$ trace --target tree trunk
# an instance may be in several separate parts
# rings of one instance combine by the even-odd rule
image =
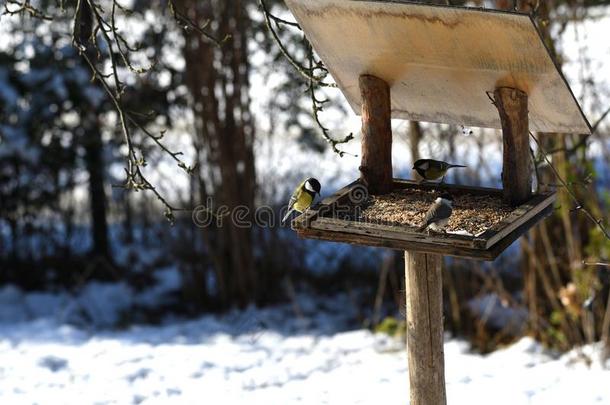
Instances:
[[[131,204],[130,199],[129,193],[123,193],[122,198],[123,207],[124,211],[123,232],[123,243],[127,245],[133,244],[134,240],[134,229],[133,212]]]
[[[83,121],[84,142],[86,167],[89,175],[89,191],[93,248],[91,252],[97,256],[109,258],[108,231],[106,209],[107,202],[104,187],[104,175],[103,144],[97,118],[97,113],[92,106],[90,111]],[[90,5],[86,2],[79,2],[79,7],[76,12],[78,17],[76,20],[77,24],[75,28],[75,38],[81,45],[86,45],[85,50],[91,59],[95,59],[95,53],[89,43],[93,30],[93,17]]]
[[[87,170],[89,174],[89,191],[92,231],[93,249],[93,253],[98,256],[109,257],[108,231],[106,206],[107,204],[104,186],[104,174],[103,147],[100,131],[98,127],[92,125],[86,136],[85,145],[85,157]]]
[[[196,134],[202,150],[200,166],[205,172],[199,176],[206,179],[215,208],[226,207],[225,215],[236,209],[241,209],[240,222],[245,223],[252,222],[256,184],[253,149],[255,130],[250,110],[248,40],[251,36],[251,25],[246,6],[241,0],[231,2],[186,0],[180,5],[200,23],[209,20],[218,24],[213,33],[220,39],[230,34],[231,38],[220,47],[210,44],[198,33],[190,31],[185,34],[186,81],[192,95]],[[258,299],[257,278],[254,265],[252,231],[251,226],[245,226],[235,223],[230,215],[222,218],[220,226],[212,226],[201,231],[207,233],[204,238],[207,242],[207,253],[212,256],[219,304],[226,307],[236,303],[243,306]],[[199,190],[204,195],[206,190]]]

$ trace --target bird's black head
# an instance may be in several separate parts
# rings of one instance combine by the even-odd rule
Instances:
[[[427,170],[429,165],[429,163],[427,159],[420,159],[416,161],[415,161],[412,169],[415,170],[419,169],[422,170]]]
[[[305,181],[304,185],[305,189],[309,191],[319,195],[321,190],[321,186],[318,180],[314,178],[309,178]]]
[[[454,199],[452,195],[446,192],[440,195],[440,198],[451,201],[454,201]]]

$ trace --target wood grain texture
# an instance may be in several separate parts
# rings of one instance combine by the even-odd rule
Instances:
[[[514,88],[500,87],[494,90],[495,104],[498,110],[502,126],[503,140],[503,162],[502,177],[504,196],[505,201],[514,207],[529,200],[532,194],[532,166],[529,141],[528,108],[528,97],[526,93]]]
[[[436,233],[418,232],[416,227],[409,228],[390,225],[370,223],[357,221],[349,221],[340,219],[320,217],[310,225],[314,229],[338,231],[379,237],[380,238],[445,245],[450,244],[456,247],[463,247],[470,248],[474,247],[474,237],[465,235]]]
[[[384,80],[391,85],[393,118],[491,128],[502,128],[497,112],[485,94],[501,86],[520,88],[528,93],[530,100],[530,126],[533,131],[560,133],[590,133],[590,127],[568,85],[546,48],[530,16],[493,10],[421,4],[411,1],[293,0],[285,1],[355,112],[359,115],[361,108],[358,79],[361,74],[371,74]]]
[[[393,249],[403,251],[407,249],[413,251],[438,254],[443,255],[478,260],[493,261],[498,255],[494,249],[486,250],[452,246],[451,243],[441,244],[408,241],[396,239],[382,238],[378,236],[321,229],[308,228],[297,230],[297,234],[302,238],[324,240],[334,242],[348,243],[361,246],[380,247]]]
[[[463,185],[462,184],[438,183],[426,182],[422,183],[412,180],[394,178],[394,185],[395,189],[403,189],[410,188],[426,190],[434,190],[440,193],[445,191],[449,192],[453,195],[467,194],[480,195],[487,195],[500,196],[504,194],[501,189],[477,186]]]
[[[513,231],[505,236],[492,246],[486,249],[482,248],[469,248],[454,246],[449,242],[445,244],[441,244],[409,241],[386,238],[382,238],[376,235],[368,235],[338,231],[339,230],[325,230],[309,228],[300,228],[296,229],[298,236],[303,238],[314,239],[365,246],[390,248],[403,251],[408,250],[418,252],[431,253],[443,255],[477,260],[492,261],[496,259],[500,254],[521,236],[543,219],[551,214],[553,210],[553,206],[549,206],[543,210]]]
[[[362,153],[360,169],[362,182],[366,185],[370,193],[375,195],[389,193],[393,188],[392,165],[392,141],[391,122],[390,89],[386,82],[376,77],[368,75],[362,75],[359,79],[359,84],[362,103]]]
[[[492,246],[511,233],[511,232],[525,223],[540,212],[552,205],[556,200],[557,194],[553,192],[535,196],[529,201],[519,206],[506,218],[484,232],[473,240],[474,247],[487,249]]]
[[[444,366],[443,318],[442,301],[442,255],[405,251],[405,260],[407,347],[411,405],[446,405]]]

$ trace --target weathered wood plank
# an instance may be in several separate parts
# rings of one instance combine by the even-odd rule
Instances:
[[[342,188],[332,195],[332,196],[324,198],[319,204],[329,206],[339,201],[343,197],[347,196],[352,189],[360,185],[360,180],[356,179],[350,183],[346,186]]]
[[[511,232],[548,207],[553,204],[556,199],[556,193],[549,193],[538,195],[526,203],[518,207],[507,217],[475,238],[473,242],[474,247],[479,248],[486,249],[492,246]]]
[[[391,239],[381,239],[375,236],[306,228],[297,229],[297,233],[300,237],[352,244],[364,246],[381,247],[394,249],[403,251],[406,250],[417,252],[432,253],[463,258],[479,260],[492,261],[509,246],[516,240],[541,220],[552,213],[552,205],[548,207],[513,231],[488,249],[482,249],[458,247],[447,245],[433,244]]]
[[[393,187],[392,166],[392,145],[390,89],[388,83],[377,77],[369,75],[360,75],[359,84],[361,97],[362,135],[362,146],[360,171],[362,181],[371,194],[385,194],[392,191]]]
[[[475,186],[451,184],[447,183],[434,183],[428,182],[420,183],[413,180],[400,179],[394,178],[394,186],[395,190],[410,188],[417,189],[430,190],[447,191],[457,195],[460,194],[487,195],[502,196],[503,192],[502,189]]]
[[[465,235],[435,233],[417,232],[416,228],[401,227],[397,226],[372,223],[355,221],[350,221],[333,218],[318,217],[310,226],[314,229],[353,233],[372,236],[380,238],[445,245],[450,243],[458,247],[466,247],[470,248],[474,247],[474,237]]]
[[[528,221],[520,226],[488,249],[486,250],[495,254],[494,258],[503,252],[513,243],[527,232],[533,227],[537,225],[540,221],[547,217],[551,215],[553,211],[553,206],[551,205],[546,208]]]
[[[381,239],[374,236],[359,234],[307,228],[308,229],[299,229],[297,232],[300,237],[314,239],[324,240],[334,242],[348,243],[357,245],[389,248],[403,251],[406,250],[438,254],[450,256],[480,260],[492,260],[497,256],[491,251],[471,248],[457,247],[447,244],[437,244],[390,239]]]
[[[446,405],[446,400],[444,364],[443,318],[442,295],[442,265],[443,257],[439,255],[405,251],[405,269],[407,342],[408,362],[410,386],[410,405]]]

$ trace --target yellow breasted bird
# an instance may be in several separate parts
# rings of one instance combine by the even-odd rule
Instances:
[[[466,166],[447,163],[447,162],[430,159],[418,159],[414,164],[413,170],[416,170],[419,175],[425,180],[437,180],[442,178],[441,182],[443,181],[448,169],[453,168],[462,168]]]
[[[292,195],[288,205],[288,211],[281,221],[284,223],[294,210],[301,213],[308,209],[312,204],[316,194],[320,195],[321,186],[318,180],[314,178],[308,178],[298,186]]]

